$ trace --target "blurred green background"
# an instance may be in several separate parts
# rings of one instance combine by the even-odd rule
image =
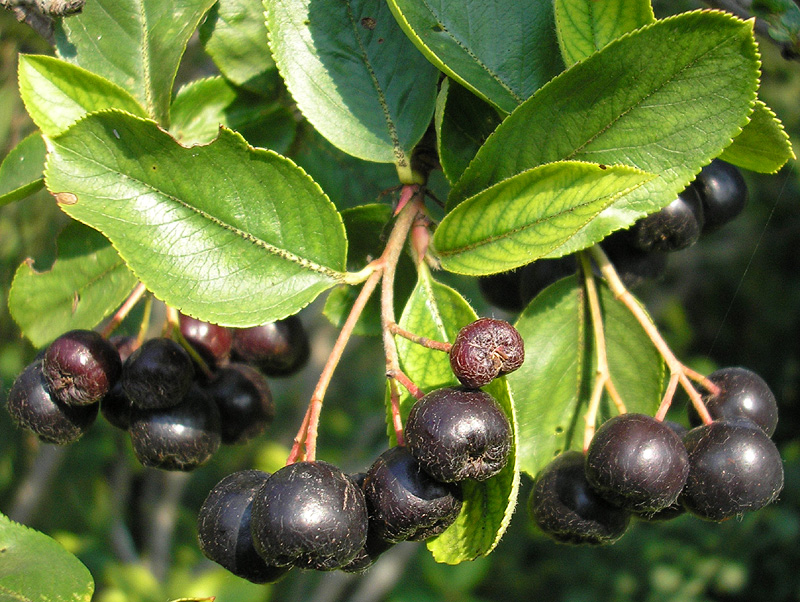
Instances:
[[[745,365],[764,377],[778,397],[782,417],[775,438],[785,460],[786,486],[778,503],[742,519],[712,525],[687,516],[662,524],[637,523],[617,544],[599,550],[556,545],[531,528],[524,505],[531,482],[523,476],[520,506],[504,539],[490,557],[454,567],[436,564],[421,544],[402,544],[389,551],[365,576],[297,572],[274,586],[254,586],[207,562],[197,549],[195,515],[209,489],[228,472],[251,467],[273,471],[282,465],[336,331],[321,314],[322,302],[317,302],[300,314],[312,335],[314,356],[299,376],[272,382],[279,415],[267,436],[242,447],[223,449],[212,462],[188,475],[159,473],[137,465],[125,436],[101,420],[80,443],[65,449],[39,445],[34,438],[14,428],[5,412],[0,412],[0,511],[53,536],[82,559],[95,577],[98,602],[158,602],[180,597],[215,595],[220,602],[277,601],[507,601],[511,600],[616,601],[800,601],[800,398],[800,180],[795,162],[773,177],[746,173],[751,199],[745,215],[690,249],[671,256],[667,276],[638,292],[679,357],[705,372],[727,365]],[[343,371],[363,378],[334,379],[323,416],[320,457],[351,471],[363,470],[386,446],[383,412],[383,365],[376,340],[356,338],[346,352]],[[54,239],[67,220],[45,192],[0,209],[0,398],[36,352],[20,335],[4,304],[15,269],[30,256],[42,270],[54,260]],[[16,91],[17,53],[51,53],[47,43],[3,10],[0,14],[0,153],[2,157],[33,129]],[[762,39],[763,75],[761,97],[780,117],[800,150],[800,61],[785,60],[776,45]],[[361,179],[361,166],[337,156],[338,187],[362,202],[371,202],[395,182],[392,168],[369,168],[370,180]],[[213,70],[197,44],[192,43],[179,76],[185,80]],[[473,281],[451,279],[483,315],[508,316],[484,303]],[[692,2],[656,2],[657,17],[696,7]],[[301,128],[292,149],[299,157],[318,141]]]

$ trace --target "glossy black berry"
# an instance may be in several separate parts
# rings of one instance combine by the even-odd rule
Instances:
[[[714,231],[731,221],[741,213],[746,205],[748,197],[748,191],[746,183],[739,169],[733,165],[719,159],[714,159],[711,163],[703,168],[692,185],[697,191],[702,202],[704,211],[704,222],[703,233]]]
[[[478,277],[479,290],[486,301],[495,306],[506,311],[515,313],[521,311],[527,305],[522,301],[521,292],[521,284],[522,268],[516,270],[503,272],[486,276]]]
[[[208,365],[215,366],[223,364],[227,361],[231,353],[233,337],[230,329],[181,314],[179,318],[179,322],[181,333]]]
[[[363,492],[351,479],[335,466],[321,461],[303,461],[286,466],[275,473],[261,486],[254,500],[251,520],[253,537],[256,548],[267,563],[276,566],[296,566],[302,568],[321,570],[335,570],[351,562],[366,543],[368,525],[366,505]]]
[[[620,230],[612,234],[602,241],[601,245],[624,285],[630,289],[639,287],[648,281],[654,281],[659,279],[665,274],[668,261],[668,254],[656,252],[645,252],[635,246],[631,241],[631,230]]]
[[[310,355],[310,347],[306,331],[300,319],[295,314],[285,319],[251,328],[233,330],[233,354],[239,361],[253,365],[268,376],[286,376],[295,373],[305,365]]]
[[[675,503],[684,486],[689,470],[688,455],[678,434],[666,424],[648,415],[629,413],[613,417],[602,424],[593,437],[586,454],[586,476],[592,487],[605,498],[612,503],[633,511],[654,513]]]
[[[704,224],[703,209],[699,196],[693,187],[687,187],[677,198],[664,208],[636,222],[631,229],[631,239],[636,248],[646,252],[670,252],[686,248],[697,242]]]
[[[191,386],[194,372],[190,356],[180,345],[171,339],[156,338],[148,340],[130,356],[123,366],[121,381],[125,393],[134,405],[141,409],[156,409],[167,408],[181,402]]]
[[[451,367],[456,377],[465,387],[477,389],[487,384],[496,378],[514,371],[520,367],[524,360],[524,343],[518,331],[506,321],[489,318],[481,318],[465,326],[458,332],[449,354]]]
[[[179,404],[167,408],[144,410],[134,406],[131,416],[129,431],[136,457],[143,465],[168,470],[190,471],[209,460],[221,444],[219,411],[210,397],[197,385],[193,385]]]
[[[106,395],[102,400],[100,404],[100,411],[103,416],[109,423],[118,428],[125,431],[129,430],[132,409],[132,405],[129,399],[125,393],[119,381]]]
[[[49,346],[44,354],[42,368],[49,389],[55,398],[61,402],[71,405],[86,405],[98,402],[113,386],[119,378],[122,366],[119,354],[112,344],[95,331],[85,330],[73,330],[58,337]]]
[[[439,534],[452,524],[459,514],[462,506],[462,496],[460,484],[439,482],[422,470],[419,464],[406,448],[398,446],[383,452],[370,467],[365,477],[363,487],[369,512],[370,526],[379,540],[394,543],[407,540],[420,541]]]
[[[689,455],[690,467],[688,479],[680,499],[689,512],[706,520],[719,521],[750,511],[758,510],[776,499],[783,487],[784,475],[781,457],[775,445],[765,432],[750,421],[740,419],[715,421],[692,429],[683,439]]]
[[[251,532],[251,515],[253,500],[258,490],[269,477],[269,473],[256,470],[243,470],[226,476],[210,491],[198,513],[198,537],[201,550],[206,557],[222,566],[234,574],[254,583],[263,583],[274,582],[288,572],[289,567],[276,567],[267,565],[254,548]]]
[[[210,383],[206,386],[206,390],[217,405],[220,413],[222,441],[225,444],[238,444],[243,443],[264,432],[275,416],[275,409],[269,386],[263,374],[248,364],[232,363],[218,370]]]
[[[47,386],[42,370],[41,360],[37,360],[26,367],[13,384],[8,394],[7,408],[15,424],[20,427],[34,432],[42,441],[61,445],[74,442],[84,434],[95,420],[98,412],[98,404],[72,406],[61,403],[54,399]]]
[[[578,266],[574,255],[550,259],[540,259],[519,269],[521,274],[520,281],[520,291],[521,303],[523,308],[548,286],[565,277],[575,274]]]
[[[372,566],[380,556],[394,545],[382,538],[374,526],[374,520],[368,519],[368,531],[366,541],[364,545],[349,563],[341,567],[342,571],[350,573],[362,573]],[[365,471],[354,475],[350,475],[351,480],[363,491],[363,486],[366,475]],[[367,503],[368,516],[369,514],[369,503]]]
[[[497,474],[507,463],[511,440],[511,428],[508,418],[492,396],[482,391],[459,388],[442,388],[432,392],[416,402],[409,413],[405,428],[406,443],[409,451],[417,460],[425,471],[439,481],[452,482],[468,479],[485,480]]]
[[[759,375],[743,367],[728,367],[715,371],[707,377],[721,389],[718,395],[707,394],[703,399],[711,417],[715,419],[727,419],[744,418],[750,420],[761,428],[770,436],[774,434],[778,420],[778,409],[775,397],[768,385]],[[694,408],[690,405],[689,416],[693,425],[699,425],[701,421]]]
[[[536,478],[528,503],[529,515],[542,532],[562,543],[596,545],[613,543],[623,535],[630,521],[630,512],[611,504],[592,489],[585,476],[583,453],[575,451],[568,451],[561,454],[543,468]]]

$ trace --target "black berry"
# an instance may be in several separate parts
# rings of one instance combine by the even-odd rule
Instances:
[[[251,328],[233,330],[233,354],[239,361],[253,365],[269,376],[286,376],[295,373],[305,365],[310,355],[309,341],[303,324],[297,316],[293,315],[285,319]]]
[[[524,360],[524,346],[521,336],[513,326],[507,322],[490,318],[481,318],[462,328],[457,335],[449,353],[451,367],[456,377],[465,387],[477,389],[487,384],[496,378],[514,371],[520,367]]]
[[[211,382],[207,385],[206,390],[217,405],[220,413],[222,441],[225,444],[238,444],[243,443],[264,432],[275,416],[275,409],[269,387],[265,377],[256,369],[246,364],[232,363],[218,370]]]
[[[611,502],[632,511],[653,513],[668,507],[676,501],[685,483],[689,470],[688,455],[678,434],[667,425],[647,415],[630,413],[613,417],[602,424],[593,437],[586,454],[586,476],[592,487],[605,498]]]
[[[201,550],[206,557],[222,566],[234,574],[255,583],[263,583],[274,582],[288,572],[289,567],[276,567],[267,565],[254,548],[251,532],[251,515],[253,500],[259,488],[269,478],[269,473],[256,470],[244,470],[229,475],[221,480],[209,493],[198,513],[198,537]]]
[[[738,168],[720,159],[714,159],[711,163],[703,168],[692,185],[697,191],[702,202],[704,211],[704,233],[714,231],[731,221],[742,212],[747,202],[748,192],[746,183]]]
[[[578,266],[574,254],[564,257],[549,259],[540,259],[521,268],[520,287],[521,304],[523,308],[548,286],[565,277],[575,274]]]
[[[350,478],[333,465],[320,461],[303,461],[286,466],[275,473],[262,485],[254,499],[251,520],[253,537],[256,548],[267,563],[276,566],[292,566],[320,570],[333,570],[349,564],[366,543],[368,522],[364,494]]]
[[[749,421],[740,419],[715,421],[692,429],[683,439],[689,455],[690,469],[686,485],[680,499],[689,512],[704,519],[718,521],[750,511],[759,509],[775,500],[783,487],[784,472],[780,455],[775,445],[764,431]]]
[[[458,484],[441,482],[428,475],[405,447],[398,446],[383,452],[370,467],[365,477],[363,487],[369,512],[370,526],[378,540],[394,543],[406,540],[417,541],[424,540],[441,533],[454,522],[460,512],[462,504],[461,488]]]
[[[98,404],[72,406],[61,403],[54,399],[49,390],[43,374],[41,360],[37,360],[26,367],[13,384],[8,394],[7,408],[16,425],[33,432],[44,442],[62,445],[74,442],[84,434],[95,420],[98,412]]]
[[[206,322],[181,314],[179,318],[179,322],[181,333],[207,364],[213,367],[225,363],[228,359],[231,352],[233,336],[231,331],[227,328]]]
[[[506,311],[515,313],[521,311],[527,305],[522,301],[521,292],[521,284],[522,268],[516,270],[503,272],[486,276],[479,277],[478,280],[479,289],[484,298],[491,304]]]
[[[700,236],[704,222],[702,203],[697,193],[693,187],[687,187],[677,198],[664,208],[636,222],[631,229],[631,239],[634,245],[639,249],[646,252],[670,252],[686,248],[694,244]]]
[[[143,465],[168,470],[189,471],[209,460],[219,447],[221,443],[219,410],[209,396],[197,385],[193,385],[179,404],[167,408],[143,410],[134,406],[131,416],[129,431],[136,457]]]
[[[143,409],[158,409],[173,406],[181,402],[191,385],[194,372],[190,355],[177,343],[167,338],[156,338],[148,340],[128,358],[123,367],[121,380],[124,391],[135,407]]]
[[[493,397],[483,391],[458,388],[443,388],[432,392],[416,402],[409,413],[405,428],[405,436],[409,452],[415,457],[425,471],[439,481],[452,482],[468,479],[485,480],[497,474],[507,463],[511,441],[511,427],[508,419]]]
[[[583,453],[575,451],[568,451],[561,454],[543,468],[536,478],[528,503],[529,514],[538,527],[545,533],[557,541],[565,543],[598,545],[612,543],[621,537],[627,529],[630,519],[630,512],[611,504],[592,489],[585,476]]]
[[[113,386],[119,378],[122,366],[119,354],[112,344],[95,331],[85,330],[73,330],[58,337],[49,346],[44,354],[42,368],[49,389],[57,400],[70,405],[86,405],[98,402]]]

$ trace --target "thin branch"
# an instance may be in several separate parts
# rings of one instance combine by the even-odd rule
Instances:
[[[108,338],[117,328],[144,295],[147,291],[143,283],[139,283],[109,321],[101,333],[104,338]]]
[[[397,324],[393,322],[388,324],[388,327],[391,333],[411,341],[424,347],[449,353],[452,347],[452,343],[438,341],[425,337],[419,336],[404,329]]]
[[[41,503],[46,496],[61,464],[66,457],[67,447],[48,444],[40,444],[34,461],[21,483],[17,488],[8,516],[16,522],[27,524],[35,517]]]
[[[167,472],[154,470],[147,477],[160,481],[158,489],[159,494],[151,513],[151,519],[147,543],[147,565],[155,577],[161,582],[165,581],[171,562],[171,548],[181,499],[190,477],[190,473],[182,472]]]

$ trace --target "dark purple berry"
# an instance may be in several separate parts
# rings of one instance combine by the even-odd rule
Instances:
[[[784,474],[781,457],[774,443],[762,429],[746,419],[716,421],[693,429],[683,438],[689,455],[690,469],[688,479],[680,499],[689,512],[706,520],[719,521],[750,511],[758,510],[776,499],[783,487]]]
[[[302,568],[321,570],[335,570],[351,562],[366,543],[368,523],[364,494],[352,480],[334,465],[320,461],[302,461],[287,466],[274,473],[261,487],[254,498],[251,520],[254,545],[266,563],[275,566],[295,566]]]
[[[632,511],[653,513],[668,507],[676,501],[685,483],[689,470],[688,455],[678,434],[666,424],[647,415],[629,413],[613,417],[600,426],[591,441],[586,454],[586,476],[592,487],[608,501]]]
[[[515,313],[523,310],[526,304],[522,302],[521,293],[521,284],[522,268],[517,270],[498,273],[478,278],[479,289],[484,298],[491,304],[506,311]]]
[[[490,318],[481,318],[462,328],[458,333],[450,351],[450,365],[456,377],[466,387],[476,389],[484,386],[496,378],[514,371],[520,367],[524,360],[524,346],[522,338],[515,328],[507,322]]]
[[[207,364],[213,367],[223,364],[228,360],[232,347],[233,336],[230,329],[181,314],[179,320],[180,329],[183,336],[199,354]]]
[[[54,399],[49,390],[42,372],[42,360],[38,360],[26,367],[13,384],[8,394],[7,408],[15,424],[19,427],[32,431],[44,442],[62,445],[74,442],[84,434],[96,419],[98,408],[97,404],[74,406],[63,404]]]
[[[639,287],[646,282],[657,280],[663,276],[666,271],[669,254],[656,252],[645,252],[634,246],[631,240],[631,230],[620,230],[612,234],[602,241],[601,245],[624,285],[630,289]]]
[[[251,531],[251,515],[253,500],[259,488],[269,478],[269,473],[256,470],[243,470],[229,475],[221,480],[209,493],[198,513],[198,537],[201,550],[206,557],[219,564],[232,573],[254,583],[267,583],[276,581],[289,571],[289,567],[276,567],[267,565],[254,548]]]
[[[421,541],[439,534],[452,524],[460,513],[462,502],[461,487],[457,484],[439,482],[421,469],[420,465],[405,447],[398,446],[383,452],[370,467],[364,480],[363,488],[367,502],[370,525],[377,539],[392,543],[408,540]]]
[[[705,220],[703,230],[704,234],[718,229],[732,220],[742,212],[747,202],[748,192],[746,183],[738,168],[720,159],[714,159],[711,163],[703,168],[693,183],[693,187],[697,190],[703,205]]]
[[[536,478],[528,503],[529,516],[543,532],[561,543],[599,545],[612,543],[619,539],[627,529],[630,519],[630,512],[611,504],[593,490],[586,479],[583,454],[577,451],[568,451],[561,454],[543,468]]]
[[[670,252],[686,248],[697,242],[701,233],[704,221],[702,204],[698,195],[693,187],[687,187],[677,198],[664,208],[636,222],[631,229],[631,239],[634,245],[639,249],[646,252]]]
[[[372,566],[380,556],[394,545],[381,537],[373,525],[373,521],[369,519],[367,538],[365,544],[357,554],[354,559],[347,564],[341,567],[342,571],[350,573],[362,573]],[[363,491],[363,486],[366,475],[365,471],[349,476],[354,483]],[[367,509],[369,515],[369,503],[367,503]]]
[[[132,409],[132,405],[124,391],[119,381],[106,395],[102,400],[100,404],[100,411],[104,418],[111,424],[119,429],[127,431],[130,425],[130,420]]]
[[[113,386],[120,376],[121,364],[119,354],[112,344],[95,331],[85,330],[73,330],[58,337],[49,346],[44,354],[42,368],[49,389],[55,398],[68,405],[86,405],[98,402]]]
[[[511,427],[508,418],[492,396],[482,391],[459,388],[443,388],[432,392],[416,402],[409,413],[405,428],[406,443],[409,451],[417,460],[425,471],[439,481],[452,482],[468,479],[485,480],[495,475],[504,468],[508,460],[511,442]]]
[[[310,348],[308,338],[303,323],[294,315],[282,320],[251,328],[233,330],[233,354],[239,361],[253,365],[268,376],[288,376],[300,370],[310,358]]]
[[[712,418],[717,419],[727,419],[744,418],[750,420],[765,431],[768,436],[772,436],[777,426],[778,418],[778,406],[774,395],[765,381],[757,374],[743,367],[728,367],[715,371],[707,378],[721,389],[718,395],[707,394],[704,398],[704,402]],[[701,421],[696,411],[690,405],[689,416],[693,425],[699,425]]]
[[[141,409],[161,409],[176,405],[181,402],[191,386],[194,372],[191,359],[187,352],[177,342],[164,338],[149,339],[127,359],[123,367],[121,381],[125,393],[134,405]]]
[[[275,416],[275,409],[268,383],[262,373],[248,364],[232,363],[218,370],[206,388],[207,391],[219,408],[221,423],[222,443],[227,444],[241,444],[264,432]]]
[[[561,279],[576,273],[577,269],[577,263],[574,254],[563,257],[550,259],[541,259],[520,268],[521,277],[520,288],[521,303],[523,308],[547,287]]]
[[[132,410],[129,432],[136,457],[143,465],[168,470],[189,471],[203,464],[210,459],[221,445],[219,410],[209,396],[197,385],[193,385],[179,404],[167,408],[144,410],[136,407]]]

